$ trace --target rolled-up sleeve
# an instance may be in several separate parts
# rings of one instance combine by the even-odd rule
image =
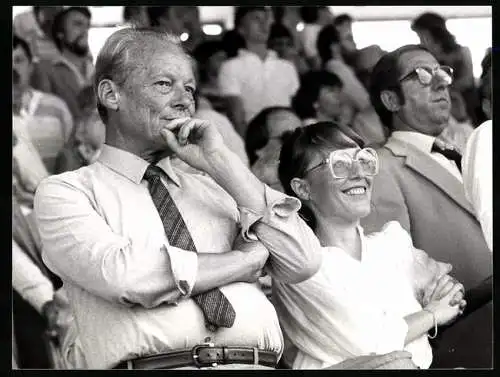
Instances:
[[[197,263],[196,253],[181,252],[168,245],[136,245],[128,238],[114,232],[105,220],[95,209],[87,193],[80,187],[54,176],[43,181],[36,192],[34,208],[43,246],[43,260],[49,268],[63,279],[109,301],[129,306],[137,304],[146,307],[154,307],[164,303],[174,303],[190,293],[196,279]]]
[[[265,195],[266,207],[263,213],[256,213],[246,208],[239,207],[241,228],[241,234],[246,241],[259,240],[268,248],[270,255],[269,271],[273,277],[283,282],[292,284],[306,280],[316,273],[320,266],[322,257],[319,241],[311,229],[300,217],[298,213],[301,204],[298,199],[288,196],[265,185]]]

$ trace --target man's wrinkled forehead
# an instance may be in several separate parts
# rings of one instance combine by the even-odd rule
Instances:
[[[399,56],[398,65],[401,76],[405,75],[412,71],[416,68],[422,66],[434,67],[439,64],[434,56],[428,52],[423,50],[413,50],[405,52]]]

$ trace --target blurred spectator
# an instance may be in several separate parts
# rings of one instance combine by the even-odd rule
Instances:
[[[479,87],[479,94],[481,106],[482,111],[484,116],[483,119],[485,120],[492,119],[492,52],[490,47],[482,61],[482,73],[480,78]]]
[[[300,55],[291,33],[287,27],[282,24],[274,22],[271,27],[268,43],[268,47],[276,52],[280,58],[287,60],[294,64],[297,71],[300,75],[304,74],[310,70],[306,60]]]
[[[51,60],[60,54],[51,34],[52,24],[55,17],[63,8],[62,6],[33,6],[32,9],[17,15],[14,19],[13,24],[13,28],[14,34],[27,41],[32,52],[34,61],[43,60]]]
[[[145,6],[124,6],[123,13],[123,19],[125,23],[128,23],[136,27],[146,27],[150,26],[150,22],[148,16],[147,10]]]
[[[274,23],[283,25],[289,30],[292,36],[294,47],[300,52],[302,52],[302,46],[300,40],[300,33],[297,29],[298,24],[302,22],[301,17],[299,11],[301,7],[295,6],[273,6],[272,10],[274,17]]]
[[[184,20],[184,7],[178,6],[151,6],[146,8],[150,23],[150,26],[154,27],[158,27],[164,30],[177,36],[179,36],[185,31]]]
[[[227,60],[227,55],[224,49],[224,44],[220,41],[206,41],[197,46],[193,53],[193,57],[196,59],[198,71],[197,84],[198,93],[208,100],[212,108],[219,112],[226,113],[226,101],[219,88],[218,83],[218,77],[221,66],[224,61]]]
[[[299,117],[303,119],[304,125],[309,125],[321,121],[325,121],[336,122],[348,125],[369,144],[373,146],[379,145],[385,141],[386,137],[385,131],[377,115],[371,109],[359,112],[354,115],[350,102],[346,100],[344,93],[344,86],[341,80],[336,74],[326,71],[313,71],[303,76],[301,86],[293,100],[293,107]]]
[[[31,51],[26,41],[14,35],[12,51],[13,77],[13,113],[22,118],[26,131],[25,137],[34,145],[42,159],[44,165],[49,172],[53,173],[56,156],[68,140],[73,130],[73,119],[64,101],[54,95],[34,90],[29,83],[33,68]]]
[[[371,45],[359,50],[358,50],[356,58],[356,74],[359,80],[367,90],[369,89],[371,73],[374,67],[378,61],[385,53],[378,45]]]
[[[184,11],[183,18],[185,31],[188,33],[188,38],[183,44],[184,48],[191,54],[197,46],[202,43],[205,39],[205,35],[202,28],[198,6],[184,6]]]
[[[245,40],[246,48],[240,50],[238,56],[223,63],[219,76],[219,86],[223,95],[227,96],[230,117],[239,134],[243,136],[246,132],[246,123],[259,112],[266,107],[273,106],[288,106],[299,85],[298,75],[294,65],[285,60],[278,58],[276,52],[268,50],[267,45],[270,29],[270,17],[265,7],[243,7],[236,7],[235,20],[235,27]]]
[[[300,34],[300,40],[304,50],[305,55],[312,69],[319,69],[321,64],[318,55],[317,47],[316,43],[318,35],[323,26],[330,24],[333,18],[327,6],[304,6],[300,8],[300,14],[304,24],[304,28]]]
[[[340,14],[334,18],[333,25],[336,29],[338,31],[341,50],[344,60],[347,64],[357,71],[357,53],[358,51],[353,37],[352,26],[353,20],[351,16],[347,14]]]
[[[469,117],[474,126],[477,126],[479,101],[475,87],[472,59],[470,49],[457,43],[455,37],[448,30],[446,26],[446,20],[438,14],[428,12],[418,16],[412,23],[411,28],[416,32],[420,39],[421,44],[429,49],[441,64],[451,66],[454,70],[454,80],[450,89],[459,93],[463,97]]]
[[[317,48],[323,69],[336,74],[342,81],[344,85],[343,92],[352,109],[356,112],[365,110],[370,107],[370,101],[368,93],[357,77],[354,70],[345,63],[342,52],[342,46],[340,40],[340,35],[334,25],[326,25],[320,32],[317,39]]]
[[[59,174],[64,172],[78,169],[94,162],[98,157],[105,140],[105,128],[99,116],[97,109],[97,103],[92,86],[88,86],[81,91],[78,97],[79,105],[81,109],[81,116],[76,121],[75,132],[58,156],[56,163],[56,173]]]
[[[481,225],[482,230],[490,251],[493,251],[493,226],[492,213],[493,207],[492,188],[493,184],[492,180],[493,168],[492,164],[493,160],[492,146],[493,142],[492,127],[492,122],[490,119],[475,129],[466,146],[465,152],[462,159],[464,188],[466,197],[472,205],[475,211],[476,216]]]
[[[38,73],[39,77],[39,90],[57,95],[65,101],[72,114],[74,119],[80,117],[80,111],[77,98],[78,94],[82,88],[91,83],[94,68],[88,42],[88,32],[90,27],[91,13],[87,7],[69,7],[60,12],[54,20],[52,31],[52,35],[61,54],[58,58],[50,62],[41,62]]]
[[[303,126],[300,120],[291,108],[278,106],[264,109],[251,120],[248,127],[245,139],[245,146],[250,162],[252,172],[263,182],[275,189],[283,192],[283,188],[280,183],[278,178],[277,169],[279,162],[279,156],[283,138],[287,131],[293,131],[295,128]]]
[[[238,50],[245,48],[246,44],[245,40],[237,30],[229,30],[224,33],[222,40],[222,44],[228,58],[232,58],[238,56]]]

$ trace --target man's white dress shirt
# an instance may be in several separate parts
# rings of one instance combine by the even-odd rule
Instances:
[[[192,347],[197,344],[208,342],[228,346],[252,346],[281,353],[283,340],[275,309],[256,284],[237,282],[220,287],[237,313],[233,327],[210,332],[205,326],[202,311],[189,296],[197,277],[198,259],[196,253],[184,251],[169,245],[162,222],[142,177],[148,165],[146,161],[128,152],[105,145],[97,162],[81,169],[50,177],[41,183],[35,198],[35,210],[43,244],[43,258],[48,267],[62,278],[74,314],[81,345],[89,368],[109,368],[124,360]],[[296,214],[300,204],[297,200],[266,187],[265,194],[267,208],[264,214],[256,214],[244,208],[238,209],[234,200],[207,175],[184,172],[172,166],[168,157],[156,164],[166,173],[162,179],[183,217],[199,253],[220,253],[232,250],[233,242],[240,231],[246,239],[258,237],[270,251],[269,268],[276,278],[291,282],[301,281],[312,275],[319,267],[321,255],[319,243],[311,230]],[[169,291],[168,286],[178,287]]]

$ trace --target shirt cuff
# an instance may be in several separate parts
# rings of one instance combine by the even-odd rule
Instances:
[[[198,256],[196,252],[185,250],[169,245],[164,245],[169,256],[173,277],[181,298],[190,296],[191,293],[197,278],[198,260]]]
[[[301,203],[299,199],[289,196],[271,188],[267,185],[264,185],[266,207],[263,214],[259,214],[245,207],[239,207],[241,231],[241,234],[245,241],[249,242],[258,240],[256,235],[251,229],[254,224],[260,221],[267,224],[271,224],[276,218],[287,218],[296,213],[301,208]]]
[[[36,290],[32,290],[32,292],[26,294],[26,298],[40,314],[42,314],[42,309],[45,304],[50,301],[54,300],[54,291],[50,285],[40,285]]]

